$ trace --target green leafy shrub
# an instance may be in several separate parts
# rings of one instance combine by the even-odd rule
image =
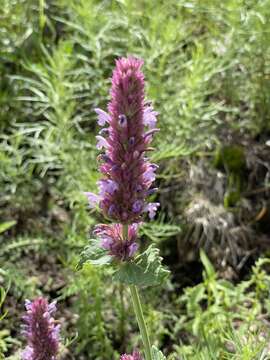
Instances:
[[[201,251],[201,260],[204,266],[203,278],[203,282],[193,287],[188,287],[178,301],[179,304],[184,305],[184,314],[181,318],[177,327],[192,334],[192,345],[186,346],[176,346],[177,352],[182,355],[186,355],[187,359],[206,359],[208,355],[210,359],[243,359],[247,360],[256,359],[265,359],[268,353],[267,346],[269,339],[269,326],[262,319],[266,316],[269,309],[269,301],[267,297],[270,287],[270,278],[268,274],[264,269],[264,266],[269,267],[270,259],[259,259],[253,268],[250,279],[235,285],[223,279],[218,279],[217,275],[212,265],[203,251]],[[201,354],[198,358],[197,352]]]

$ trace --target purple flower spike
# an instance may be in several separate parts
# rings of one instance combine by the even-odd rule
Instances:
[[[28,344],[27,346],[21,355],[22,360],[56,360],[59,347],[59,337],[60,325],[55,325],[55,321],[53,315],[56,311],[56,302],[49,304],[46,299],[40,297],[33,301],[26,300],[25,305],[26,309],[26,313],[23,317],[24,324],[23,327],[23,334],[26,336]]]
[[[128,235],[127,239],[123,239],[123,225],[119,224],[105,225],[107,224],[99,224],[94,228],[94,233],[101,241],[101,247],[107,250],[110,255],[113,256],[119,260],[124,261],[128,260],[133,258],[138,248],[138,244],[136,242],[137,238],[138,224],[133,224],[128,226]]]
[[[143,359],[138,351],[134,351],[132,355],[126,355],[128,354],[121,355],[120,360],[143,360]]]
[[[130,224],[141,221],[142,215],[147,210],[152,218],[155,212],[153,206],[149,208],[146,201],[147,196],[151,193],[151,186],[155,179],[155,173],[157,166],[149,163],[145,153],[151,149],[149,145],[156,131],[156,120],[158,113],[154,111],[151,103],[145,102],[144,83],[144,76],[141,70],[144,61],[131,57],[118,59],[112,77],[111,98],[108,108],[108,113],[100,109],[94,109],[98,115],[98,122],[100,126],[108,125],[100,133],[97,137],[97,148],[104,151],[103,156],[98,157],[102,162],[99,169],[104,178],[98,182],[99,188],[99,206],[105,215],[114,221],[124,224]],[[95,206],[97,198],[88,195],[90,202],[92,197]]]

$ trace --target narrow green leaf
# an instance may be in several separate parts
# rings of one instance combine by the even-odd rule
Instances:
[[[206,274],[208,278],[210,278],[215,277],[216,273],[215,274],[215,270],[213,266],[209,260],[207,256],[203,250],[201,250],[200,253],[200,258],[202,262],[205,269]]]
[[[9,221],[7,222],[1,223],[0,226],[0,233],[2,233],[6,231],[12,227],[16,224],[16,221]]]

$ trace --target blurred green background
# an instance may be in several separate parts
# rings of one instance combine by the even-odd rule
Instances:
[[[59,307],[58,318],[62,325],[63,346],[61,359],[118,359],[120,354],[140,344],[127,290],[111,283],[108,271],[87,265],[81,272],[74,271],[80,252],[88,241],[90,229],[103,218],[89,210],[83,192],[96,190],[97,173],[95,139],[98,129],[94,107],[105,108],[109,97],[110,78],[116,57],[132,55],[143,58],[147,87],[147,98],[152,100],[159,115],[160,132],[156,137],[152,160],[159,165],[156,200],[160,201],[161,207],[156,219],[143,225],[141,229],[141,248],[153,240],[160,249],[165,263],[171,271],[171,278],[163,287],[144,291],[145,311],[154,343],[162,349],[169,359],[188,359],[197,360],[226,359],[259,360],[268,359],[270,288],[269,266],[270,174],[269,148],[270,130],[270,0],[189,0],[114,0],[0,0],[0,238],[0,310],[4,317],[0,322],[0,358],[17,359],[24,342],[19,332],[24,300],[42,294],[51,299],[58,299]]]

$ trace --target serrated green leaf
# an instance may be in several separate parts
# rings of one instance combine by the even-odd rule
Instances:
[[[153,360],[166,360],[166,357],[162,354],[163,353],[159,350],[154,346],[152,346],[152,354]]]
[[[128,262],[123,264],[120,269],[116,271],[114,275],[114,279],[128,285],[135,285],[143,287],[159,285],[168,277],[169,271],[163,267],[161,263],[162,259],[159,255],[159,250],[150,245],[146,251],[141,254],[137,256],[133,262]]]
[[[95,239],[91,239],[89,245],[85,247],[83,251],[80,255],[80,259],[78,264],[77,265],[77,270],[80,270],[86,262],[90,263],[94,265],[98,265],[99,266],[109,264],[112,260],[112,256],[108,255],[106,250],[100,247],[100,240]]]
[[[2,223],[0,225],[0,233],[3,233],[4,232],[16,224],[16,221],[10,221]]]

